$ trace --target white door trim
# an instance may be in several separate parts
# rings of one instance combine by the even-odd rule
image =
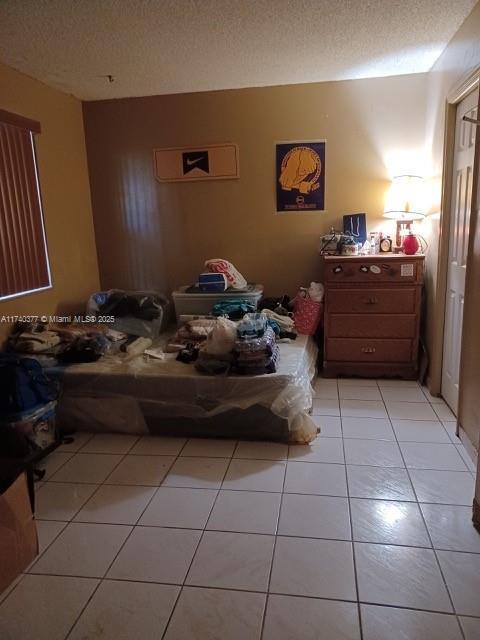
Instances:
[[[442,368],[442,395],[454,413],[458,415],[461,342],[463,330],[463,317],[468,249],[468,241],[470,230],[470,216],[472,209],[473,184],[475,157],[475,140],[477,136],[476,126],[463,120],[465,115],[476,119],[479,99],[478,89],[476,87],[472,92],[468,93],[456,107],[456,121],[452,197],[449,234],[449,251],[447,277],[446,306],[444,329],[443,361]]]
[[[448,265],[450,219],[453,187],[452,180],[456,116],[456,105],[480,85],[480,66],[468,74],[463,80],[452,88],[448,94],[445,106],[444,148],[442,176],[441,214],[440,219],[436,289],[435,296],[435,304],[432,310],[435,319],[428,379],[429,390],[434,395],[439,395],[441,390],[444,335]]]

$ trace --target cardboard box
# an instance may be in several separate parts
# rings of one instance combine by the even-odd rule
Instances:
[[[12,581],[31,563],[38,554],[38,540],[35,522],[31,507],[27,484],[26,476],[23,472],[0,497],[0,592],[7,588]]]

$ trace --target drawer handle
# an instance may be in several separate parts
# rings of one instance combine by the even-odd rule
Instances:
[[[378,298],[376,297],[371,297],[367,299],[367,304],[377,304],[378,302]]]
[[[364,353],[369,353],[367,354],[375,353],[376,351],[375,347],[362,347],[361,350]]]

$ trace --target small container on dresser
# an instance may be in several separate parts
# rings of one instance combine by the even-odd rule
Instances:
[[[324,375],[331,378],[338,375],[368,377],[399,377],[414,380],[418,374],[418,352],[424,265],[424,255],[381,254],[355,257],[339,256],[324,256],[325,314]]]

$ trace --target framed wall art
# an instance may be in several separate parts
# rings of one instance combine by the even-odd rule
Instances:
[[[235,179],[239,177],[239,157],[238,146],[232,142],[223,144],[211,144],[200,147],[182,147],[154,149],[154,169],[156,178],[161,182],[188,182],[202,180]]]
[[[324,140],[306,142],[302,141],[280,142],[276,144],[276,209],[277,213],[291,212],[325,211],[325,166],[326,144]]]

